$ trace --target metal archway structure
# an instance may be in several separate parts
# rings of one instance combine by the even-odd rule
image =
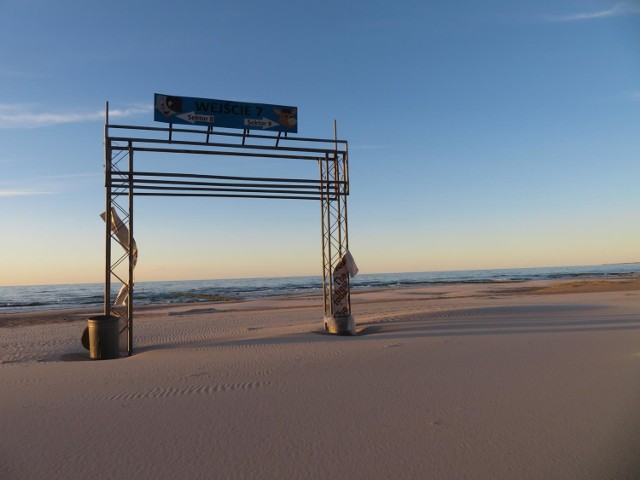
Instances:
[[[133,351],[134,313],[134,268],[137,261],[137,249],[134,238],[134,198],[139,197],[220,197],[316,201],[321,205],[322,268],[324,312],[324,328],[332,333],[345,334],[354,333],[355,324],[351,315],[350,287],[344,264],[349,258],[347,214],[347,198],[349,191],[348,141],[338,139],[334,122],[334,139],[294,137],[273,132],[254,134],[247,130],[242,133],[213,130],[211,126],[202,128],[175,128],[172,123],[167,127],[152,127],[110,124],[109,119],[109,106],[107,102],[104,128],[106,209],[103,218],[105,222],[105,262],[104,315],[114,314],[120,318],[120,349],[131,355]],[[317,164],[317,178],[250,177],[214,175],[195,173],[139,170],[136,154],[141,152],[160,153],[176,156],[229,157],[276,159]],[[120,255],[113,245],[120,245],[125,251]],[[118,294],[114,299],[115,286],[119,286]]]

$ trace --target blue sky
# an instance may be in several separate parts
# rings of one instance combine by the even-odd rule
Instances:
[[[0,0],[0,236],[0,285],[101,282],[103,274],[103,228],[99,215],[104,209],[103,166],[103,108],[109,100],[114,122],[153,126],[153,93],[298,106],[300,136],[331,137],[336,118],[340,137],[349,140],[351,184],[349,223],[351,251],[363,273],[593,264],[639,261],[640,153],[640,1],[413,1],[241,2],[195,1],[185,2]],[[319,206],[313,202],[150,198],[136,202],[136,237],[140,250],[137,280],[214,278],[321,274]],[[201,168],[214,173],[256,176],[296,176],[304,167],[284,162],[257,162],[221,159]]]

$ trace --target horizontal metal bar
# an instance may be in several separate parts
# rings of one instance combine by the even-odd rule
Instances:
[[[223,132],[219,131],[195,129],[159,127],[131,126],[122,125],[108,125],[108,128],[127,130],[131,130],[163,132],[169,132],[170,130],[174,133],[186,133],[218,135],[219,136],[255,138],[274,140],[278,139],[278,135],[270,135],[250,134],[244,135],[240,133]],[[318,138],[296,137],[288,137],[280,137],[280,141],[327,143],[333,144],[337,143],[345,145],[349,142],[345,140],[325,139]]]
[[[248,183],[199,182],[170,181],[160,180],[135,180],[130,183],[127,179],[113,180],[111,186],[114,190],[119,188],[123,194],[130,188],[161,188],[162,185],[173,185],[177,188],[186,190],[195,189],[199,187],[229,187],[234,189],[243,188],[252,188],[256,189],[275,188],[282,189],[282,191],[291,191],[291,189],[301,189],[304,191],[315,191],[326,194],[332,194],[338,192],[347,192],[343,185],[332,183],[329,184],[303,185],[272,183],[268,184]]]
[[[258,150],[281,151],[293,152],[316,153],[324,155],[329,154],[335,154],[337,150],[338,154],[345,153],[335,148],[327,148],[323,149],[279,146],[239,144],[224,143],[206,142],[200,142],[180,140],[167,140],[161,139],[139,138],[113,137],[108,138],[113,141],[139,143],[149,143],[165,145],[168,144],[172,145],[195,146],[240,149]],[[139,148],[134,145],[134,149]]]
[[[132,187],[134,194],[142,193],[141,190],[165,191],[194,192],[203,191],[219,191],[230,192],[253,193],[271,193],[296,194],[310,196],[320,196],[325,197],[330,200],[337,198],[337,196],[345,196],[349,194],[346,191],[334,188],[327,190],[297,190],[277,188],[253,188],[249,185],[241,185],[229,187],[207,187],[173,186],[175,187],[151,185],[136,185]],[[128,195],[129,190],[125,191],[113,192],[112,196],[116,197]]]
[[[167,180],[141,179],[134,179],[132,183],[134,187],[144,185],[173,185],[194,186],[227,187],[238,187],[240,186],[256,188],[271,188],[276,187],[286,189],[301,189],[318,190],[324,187],[320,184],[311,185],[307,184],[303,185],[296,184],[264,183],[242,183],[220,182],[195,182],[189,181]],[[115,179],[111,185],[122,188],[128,188],[130,184],[126,178],[121,180]]]
[[[149,192],[133,192],[134,197],[201,197],[224,198],[252,198],[279,199],[292,200],[296,199],[305,200],[311,200],[323,202],[337,202],[342,195],[338,196],[325,197],[302,196],[280,195],[260,195],[238,194],[203,193],[171,193]],[[128,196],[128,192],[127,194],[118,195],[114,195],[114,198],[121,196]]]
[[[314,191],[294,190],[284,190],[260,188],[246,188],[243,186],[238,186],[238,188],[203,187],[182,187],[178,186],[174,187],[149,185],[133,185],[134,193],[138,190],[176,191],[188,192],[189,191],[216,191],[225,192],[268,193],[280,193],[306,195],[319,195],[319,192]]]
[[[221,194],[215,194],[195,193],[191,194],[183,193],[153,193],[145,192],[135,193],[134,191],[134,196],[147,196],[170,197],[213,197],[236,198],[245,198],[268,199],[304,200],[311,200],[318,201],[322,199],[319,197],[290,196],[278,195],[243,195]]]
[[[132,172],[126,171],[111,171],[111,178],[121,176],[128,178],[130,174],[135,177],[159,177],[184,178],[223,180],[256,181],[276,181],[285,183],[289,182],[294,183],[309,183],[311,184],[324,183],[324,181],[311,179],[291,178],[257,177],[226,176],[202,174],[162,172],[142,172],[136,171]]]
[[[125,189],[131,186],[144,184],[198,186],[236,186],[259,187],[299,188],[304,189],[334,190],[347,185],[343,182],[327,182],[319,181],[312,183],[299,184],[291,183],[283,183],[276,180],[267,183],[247,182],[236,181],[232,182],[199,182],[179,180],[147,179],[141,179],[133,177],[132,181],[129,177],[122,177],[118,175],[114,175],[111,179],[112,187]]]
[[[216,155],[233,156],[246,157],[269,158],[283,159],[304,160],[310,160],[315,161],[324,160],[324,157],[318,157],[299,155],[283,155],[264,153],[238,152],[228,151],[204,150],[177,149],[163,148],[155,148],[120,146],[112,146],[111,150],[123,150],[140,152],[171,153],[207,155]]]

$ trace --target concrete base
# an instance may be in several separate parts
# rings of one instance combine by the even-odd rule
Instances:
[[[329,333],[341,335],[356,335],[356,327],[354,318],[350,315],[346,316],[324,316],[324,330],[329,332]]]

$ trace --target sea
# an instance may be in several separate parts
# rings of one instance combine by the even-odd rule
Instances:
[[[379,288],[436,285],[519,282],[535,280],[591,278],[609,279],[640,278],[640,262],[608,265],[476,270],[370,274],[360,274],[351,279],[352,292]],[[320,276],[287,277],[176,281],[136,282],[133,301],[138,305],[152,304],[193,303],[220,300],[244,300],[285,295],[321,293],[322,289],[322,280]],[[32,286],[0,286],[0,313],[21,313],[60,309],[99,307],[103,301],[103,283]],[[114,298],[117,291],[114,286]]]

